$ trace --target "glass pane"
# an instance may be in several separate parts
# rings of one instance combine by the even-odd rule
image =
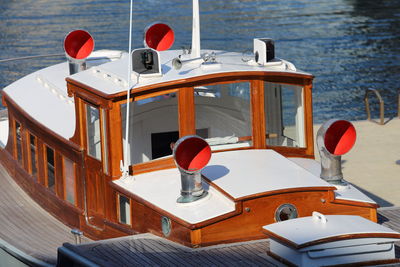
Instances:
[[[63,158],[64,170],[65,184],[66,196],[66,200],[75,205],[75,194],[76,196],[75,189],[75,163],[70,160],[66,158]]]
[[[37,165],[36,148],[36,137],[32,135],[30,135],[30,149],[31,167],[31,172],[32,176],[37,177]]]
[[[170,93],[133,102],[130,107],[129,131],[128,146],[128,161],[132,164],[140,163],[167,156],[172,155],[171,144],[177,141],[179,137],[177,93]],[[123,135],[123,145],[125,150],[126,103],[121,106],[121,112]]]
[[[89,105],[86,105],[87,109],[87,138],[88,154],[100,160],[101,160],[101,142],[100,123],[100,119],[99,110]]]
[[[130,199],[122,195],[118,195],[119,197],[119,222],[125,224],[131,224]]]
[[[16,141],[17,155],[17,159],[21,164],[22,162],[22,144],[21,131],[22,131],[20,123],[16,122],[15,121],[16,133]]]
[[[303,92],[303,88],[299,86],[279,84],[275,83],[265,82],[265,103],[266,125],[266,130],[267,144],[273,146],[301,147],[305,147],[304,120]]]
[[[242,83],[220,84],[195,87],[196,131],[201,137],[205,138],[207,142],[211,145],[212,149],[226,149],[240,147],[252,146],[252,137],[250,95],[250,82],[240,82]]]
[[[55,189],[55,164],[54,153],[53,149],[50,148],[46,146],[47,167],[47,182],[48,188],[52,190],[54,193]]]

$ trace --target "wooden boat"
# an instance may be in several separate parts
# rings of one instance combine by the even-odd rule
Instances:
[[[199,26],[195,27],[191,51],[169,50],[174,34],[166,24],[158,23],[151,26],[146,33],[146,48],[133,50],[132,54],[120,51],[92,51],[95,41],[83,30],[72,31],[65,40],[66,54],[70,61],[48,67],[28,75],[6,87],[2,92],[2,102],[8,111],[8,120],[1,122],[0,159],[10,174],[26,192],[49,212],[70,227],[77,228],[92,239],[103,239],[148,232],[191,247],[263,238],[262,226],[297,217],[311,216],[314,210],[324,214],[358,215],[377,222],[377,204],[353,186],[342,181],[339,156],[349,150],[355,141],[354,127],[344,121],[330,121],[321,132],[321,152],[327,154],[322,167],[314,159],[312,104],[312,75],[297,69],[291,62],[274,57],[274,42],[269,39],[255,39],[253,57],[232,52],[200,49]]]

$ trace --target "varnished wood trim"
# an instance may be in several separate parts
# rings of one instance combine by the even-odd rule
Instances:
[[[131,164],[130,168],[130,173],[136,175],[138,174],[150,172],[164,169],[175,168],[176,166],[173,158],[172,156],[170,157],[161,159],[157,159],[147,162],[136,164],[132,166]]]
[[[108,140],[109,163],[109,173],[113,180],[121,178],[120,161],[123,157],[123,146],[122,142],[123,138],[122,130],[121,113],[120,103],[113,103],[112,108],[108,113],[109,118],[108,121],[108,136],[109,142]]]
[[[264,98],[264,89],[263,82],[259,80],[251,81],[251,104],[252,124],[253,146],[257,149],[261,149],[266,147],[266,140],[265,136],[266,130],[265,121]]]
[[[81,83],[76,81],[72,82],[70,81],[74,81],[70,78],[66,78],[67,84],[68,95],[71,96],[76,96],[91,104],[95,106],[98,106],[102,108],[107,109],[111,108],[111,101],[107,100],[107,95],[100,91],[91,87],[89,87]]]
[[[375,209],[379,208],[379,205],[375,203],[362,202],[358,201],[346,200],[334,198],[333,203],[341,204],[349,206],[367,207]]]
[[[289,246],[295,249],[300,249],[321,244],[351,239],[370,238],[391,238],[400,239],[400,234],[396,233],[366,233],[346,234],[340,235],[324,238],[301,244],[298,244],[272,232],[263,228],[263,233],[272,238],[278,242]]]
[[[185,88],[181,88],[178,95],[179,99],[178,104],[179,128],[179,136],[182,137],[189,135],[196,135],[195,114],[194,91],[194,87],[187,87]]]
[[[282,72],[254,71],[247,71],[243,72],[229,72],[205,75],[182,79],[143,86],[132,90],[130,94],[137,94],[145,91],[149,91],[155,89],[170,89],[182,87],[192,87],[194,84],[199,85],[201,84],[216,83],[227,81],[241,80],[262,79],[267,81],[301,85],[309,84],[309,81],[313,79],[312,75],[296,73]],[[68,86],[68,92],[71,97],[73,94],[78,92],[79,96],[87,100],[100,98],[117,101],[123,100],[124,96],[126,97],[127,92],[123,91],[113,94],[106,94],[71,78],[71,77],[66,78]]]
[[[305,126],[306,148],[306,155],[312,156],[314,159],[314,144],[313,123],[313,118],[312,97],[312,84],[310,80],[308,85],[307,83],[303,88],[304,115],[305,117],[304,119],[305,123],[304,128]]]
[[[308,193],[306,192],[325,191],[331,191],[336,190],[336,187],[332,186],[328,186],[324,187],[320,186],[322,187],[302,187],[286,189],[276,190],[259,193],[242,197],[234,199],[236,200],[234,201],[240,201],[253,199],[267,196],[276,195],[280,194],[279,195],[296,192],[303,192]]]
[[[152,92],[144,94],[138,94],[134,95],[134,101],[138,101],[153,97],[161,96],[162,95],[174,93],[178,93],[179,90],[177,89],[171,89],[169,90],[165,90]]]
[[[226,214],[201,222],[194,224],[189,223],[164,210],[161,209],[153,204],[134,194],[114,183],[110,181],[109,185],[118,193],[121,193],[129,198],[138,202],[150,209],[160,214],[168,217],[172,220],[181,225],[191,230],[196,229],[202,228],[206,226],[226,219],[237,215],[242,213],[242,207],[240,203],[236,203],[235,210]]]

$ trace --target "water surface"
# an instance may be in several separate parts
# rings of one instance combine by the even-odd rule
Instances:
[[[314,89],[314,118],[317,123],[332,118],[342,118],[351,120],[366,119],[363,99],[366,88],[380,89],[385,101],[385,111],[387,116],[394,116],[397,110],[396,93],[400,71],[400,1],[396,0],[263,0],[200,0],[202,48],[221,49],[241,52],[252,48],[252,39],[256,37],[269,37],[275,40],[277,56],[293,62],[298,68],[311,73],[315,76]],[[0,0],[0,59],[33,55],[63,53],[62,47],[64,36],[73,29],[81,28],[89,31],[96,39],[96,49],[128,49],[129,1],[103,0]],[[155,21],[167,22],[175,29],[176,39],[173,49],[191,44],[191,0],[143,0],[134,2],[134,47],[142,47],[143,28]],[[0,63],[0,88],[36,70],[64,60],[62,57]]]

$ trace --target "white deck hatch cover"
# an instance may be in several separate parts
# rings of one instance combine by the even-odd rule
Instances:
[[[207,167],[202,170],[202,174],[234,198],[236,199],[261,193],[279,190],[287,190],[301,188],[321,188],[326,187],[327,190],[335,189],[334,187],[278,153],[272,150],[245,150],[214,153]]]
[[[359,262],[391,260],[395,259],[394,241],[400,240],[400,234],[393,230],[368,220],[359,216],[339,215],[324,215],[314,212],[313,216],[294,219],[268,225],[263,227],[264,232],[271,238],[270,247],[270,252],[274,255],[284,259],[299,266],[324,266],[338,264],[345,264]]]

